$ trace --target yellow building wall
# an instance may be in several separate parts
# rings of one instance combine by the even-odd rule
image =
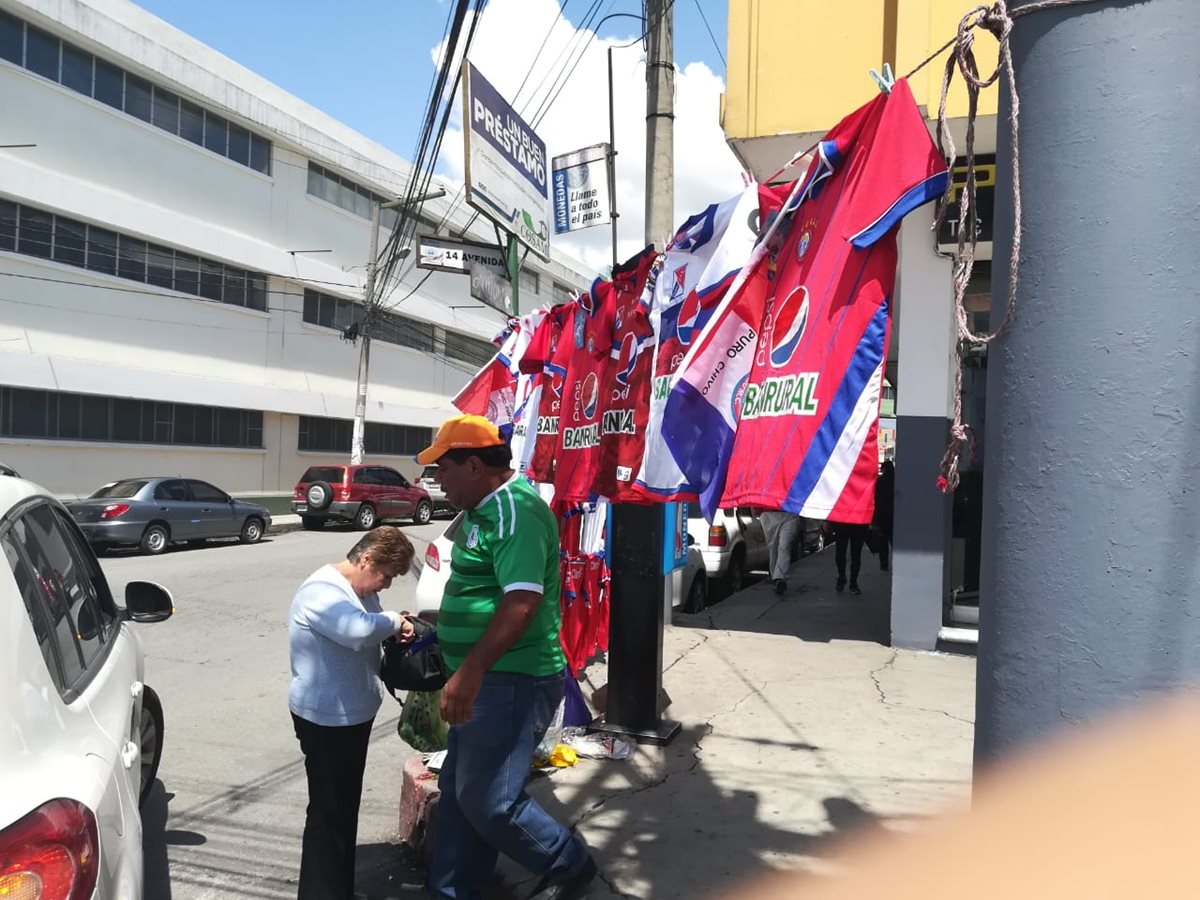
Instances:
[[[722,103],[722,125],[729,140],[793,133],[823,133],[850,112],[869,100],[878,90],[868,71],[889,62],[898,76],[909,71],[935,49],[954,36],[960,20],[979,0],[812,0],[729,0],[727,90]],[[930,118],[936,118],[947,52],[909,80],[917,102]],[[976,29],[975,52],[981,74],[986,77],[996,65],[997,45],[989,33]],[[952,119],[967,116],[967,97],[960,75],[956,74],[947,110]],[[979,115],[996,115],[997,89],[993,87],[982,93]]]

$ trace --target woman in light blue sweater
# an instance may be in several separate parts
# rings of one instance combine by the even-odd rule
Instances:
[[[291,603],[289,633],[292,678],[289,693],[289,706],[305,760],[309,796],[303,840],[298,900],[352,898],[357,825],[367,750],[373,721],[382,701],[383,689],[379,676],[383,641],[394,634],[401,643],[413,640],[413,625],[400,613],[382,610],[378,592],[390,586],[394,578],[409,572],[415,549],[400,529],[385,525],[366,533],[340,563],[323,566],[303,583]]]

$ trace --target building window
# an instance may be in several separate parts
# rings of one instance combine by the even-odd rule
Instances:
[[[364,449],[367,454],[398,456],[411,456],[427,448],[433,440],[433,429],[423,427],[367,422],[364,433]],[[348,453],[351,445],[353,422],[346,420],[307,416],[299,416],[298,450],[303,451],[333,453]]]
[[[568,286],[556,281],[552,283],[552,298],[555,304],[563,303],[571,301],[577,294],[575,290]]]
[[[498,348],[492,343],[451,331],[446,331],[444,339],[444,352],[447,357],[481,367],[486,364],[495,356]]]
[[[0,437],[58,440],[75,440],[123,443],[255,448],[263,447],[263,411],[174,403],[7,387],[0,390]]]
[[[519,292],[522,297],[526,297],[530,294],[539,294],[539,276],[537,272],[527,269],[521,268],[519,278]]]
[[[6,13],[0,12],[0,57],[76,91],[264,174],[271,174],[271,142],[152,83],[133,75]]]
[[[371,333],[373,339],[430,353],[436,351],[433,325],[379,309],[376,314]],[[344,331],[351,326],[361,322],[363,315],[363,306],[355,301],[335,297],[312,290],[305,290],[304,299],[303,320],[308,323]]]
[[[372,217],[372,203],[383,203],[385,198],[350,180],[310,161],[307,192],[311,195],[326,201],[368,220]],[[397,209],[383,209],[381,213],[380,221],[382,230],[389,232],[394,229],[398,214]]]
[[[112,275],[161,288],[171,289],[213,301],[265,311],[267,307],[268,283],[266,275],[217,262],[198,258],[175,250],[27,206],[0,199],[0,250],[8,250]]]

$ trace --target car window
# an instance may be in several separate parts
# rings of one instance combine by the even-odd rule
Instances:
[[[154,499],[162,501],[189,501],[191,498],[189,494],[187,484],[181,480],[163,481],[155,488]]]
[[[310,484],[314,482],[322,481],[340,485],[344,479],[344,468],[339,466],[315,466],[307,469],[301,478],[300,483]]]
[[[376,470],[372,468],[360,468],[354,472],[353,478],[354,484],[379,484],[380,482],[376,474]]]
[[[438,476],[438,470],[437,466],[426,466],[419,477],[422,480],[431,480],[436,481]]]
[[[20,591],[41,652],[47,667],[56,685],[60,691],[64,690],[63,675],[59,668],[54,647],[54,634],[48,625],[48,617],[42,612],[45,602],[40,592],[38,582],[29,565],[18,549],[14,534],[10,532],[0,539],[0,546]]]
[[[103,486],[91,495],[91,499],[126,499],[131,498],[138,494],[147,483],[145,479],[139,480],[126,480],[113,483]]]
[[[739,518],[746,519],[754,519],[756,516],[756,511],[753,507],[744,506],[736,508],[736,513]]]
[[[208,483],[196,480],[190,480],[188,483],[191,490],[192,497],[196,502],[207,503],[227,503],[230,499],[228,495],[224,492]]]
[[[407,487],[408,483],[398,471],[382,467],[377,470],[379,483],[390,486],[398,486]]]
[[[29,605],[39,606],[54,640],[61,669],[62,690],[75,685],[101,658],[105,646],[119,627],[119,619],[107,585],[91,553],[80,542],[73,528],[58,511],[46,504],[34,508],[14,522],[9,536],[21,549],[28,564],[22,571],[14,571]]]

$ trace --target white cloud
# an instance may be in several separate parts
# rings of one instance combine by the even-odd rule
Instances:
[[[491,0],[484,12],[472,45],[471,61],[531,125],[561,83],[560,70],[567,59],[580,61],[537,128],[551,157],[609,139],[607,49],[634,41],[643,29],[631,20],[617,20],[618,26],[631,32],[625,38],[595,39],[558,16],[558,0]],[[674,203],[676,223],[742,189],[741,167],[727,146],[719,122],[719,97],[724,88],[723,80],[703,63],[677,59],[674,142],[675,174]],[[613,51],[619,226],[618,255],[623,261],[643,247],[645,188],[645,55],[640,43]],[[611,232],[607,224],[551,239],[555,248],[578,258],[595,271],[611,265]],[[442,144],[439,174],[459,184],[464,176],[460,96]],[[546,32],[551,31],[536,68],[518,96],[518,91]],[[444,53],[443,44],[430,51],[435,65]]]

